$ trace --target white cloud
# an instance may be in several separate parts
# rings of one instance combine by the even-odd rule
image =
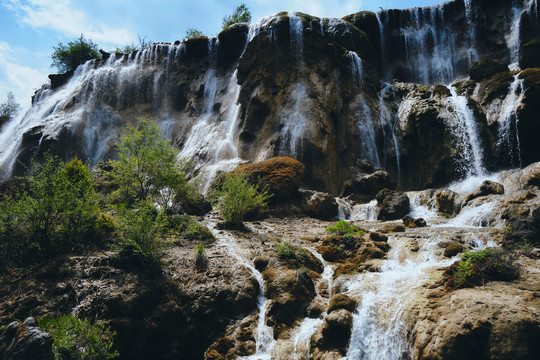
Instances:
[[[77,9],[72,5],[71,0],[8,0],[3,4],[9,9],[15,11],[23,22],[35,28],[47,30],[53,30],[63,34],[69,37],[78,37],[82,32],[87,37],[98,43],[113,44],[123,44],[133,42],[137,37],[133,32],[120,28],[118,28],[90,19],[84,12]]]
[[[12,54],[16,52],[6,43],[0,41],[0,69],[3,69],[0,72],[0,103],[5,101],[7,92],[10,91],[15,95],[16,101],[24,107],[30,106],[31,97],[34,93],[36,89],[40,88],[42,84],[47,83],[47,72],[42,71],[29,67],[18,64],[12,59]]]

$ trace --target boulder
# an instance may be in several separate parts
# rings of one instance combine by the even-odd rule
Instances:
[[[344,184],[344,188],[341,197],[349,196],[353,200],[359,202],[367,202],[374,198],[379,191],[385,188],[389,188],[393,189],[395,185],[388,172],[380,170],[367,175],[348,180]]]
[[[355,311],[357,306],[357,302],[352,298],[344,294],[337,294],[333,296],[332,295],[328,309],[328,314],[332,313],[332,312],[340,309],[344,309],[352,313],[353,312]]]
[[[298,272],[288,269],[282,270],[271,267],[265,270],[262,274],[265,282],[265,294],[267,298],[271,300],[268,305],[267,316],[267,325],[274,327],[274,335],[277,339],[281,333],[298,319],[304,317],[309,304],[315,296],[315,288],[312,280],[307,272],[296,273]]]
[[[321,329],[315,333],[312,339],[313,353],[325,352],[332,350],[336,350],[343,356],[345,355],[349,339],[350,339],[352,328],[352,314],[348,311],[344,309],[339,309],[334,311],[327,316]]]
[[[540,246],[540,208],[539,207],[526,216],[520,216],[518,215],[508,220],[506,229],[503,240],[503,246],[510,248],[522,248],[525,246]]]
[[[466,196],[464,203],[465,204],[476,198],[488,195],[497,194],[504,194],[504,186],[496,182],[486,180],[474,191]]]
[[[258,271],[262,271],[267,268],[269,262],[269,258],[265,256],[257,256],[257,257],[253,259],[253,262],[255,267]]]
[[[251,164],[246,164],[239,167],[234,172],[238,171],[247,173],[251,181],[258,184],[262,187],[267,187],[269,193],[273,194],[273,201],[278,200],[285,200],[289,199],[297,193],[305,168],[301,162],[289,157],[276,157]]]
[[[30,317],[26,319],[23,323],[13,322],[8,325],[4,333],[0,338],[0,357],[4,360],[52,360],[54,356],[52,351],[53,339],[50,334],[40,329],[35,319]]]
[[[540,41],[536,39],[533,39],[522,46],[520,50],[519,59],[519,65],[521,69],[532,68],[540,68]]]
[[[468,71],[469,75],[472,80],[479,81],[492,76],[500,72],[508,71],[508,66],[502,62],[497,60],[487,59],[482,59],[482,60],[474,62],[470,67]]]
[[[406,216],[402,218],[402,220],[405,226],[410,228],[425,227],[426,225],[426,221],[422,218],[415,218],[408,216]]]
[[[444,252],[444,256],[448,258],[451,258],[464,251],[465,248],[464,245],[458,242],[453,242],[445,248]]]
[[[439,214],[451,216],[459,213],[461,209],[462,203],[462,197],[457,193],[448,189],[439,189],[434,193],[434,198],[436,206],[437,211]]]
[[[407,195],[400,191],[395,190],[383,189],[378,193],[376,197],[378,205],[378,211],[377,220],[395,220],[400,219],[410,212],[410,201]]]
[[[306,190],[301,191],[302,196],[302,200],[301,205],[302,211],[307,215],[316,218],[324,220],[331,220],[337,218],[339,206],[334,197],[326,193],[319,192]]]

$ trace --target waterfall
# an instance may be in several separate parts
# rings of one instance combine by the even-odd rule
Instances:
[[[521,9],[514,0],[511,12],[511,20],[510,33],[506,37],[507,46],[510,53],[510,70],[515,71],[519,69],[519,54],[522,40],[521,37],[521,19],[524,13],[532,14],[534,12],[535,17],[538,17],[537,8],[537,0],[525,0]]]
[[[294,11],[293,13],[288,13],[289,18],[290,30],[290,35],[291,47],[295,53],[298,58],[302,59],[303,53],[303,33],[304,27],[302,19]]]
[[[452,86],[447,86],[451,94],[450,101],[454,109],[454,112],[457,119],[457,123],[454,129],[458,148],[463,149],[460,153],[461,157],[461,161],[458,167],[466,178],[474,175],[482,175],[486,172],[483,166],[483,153],[479,136],[478,128],[477,128],[473,112],[468,105],[467,97],[458,95],[456,89]]]
[[[286,120],[280,133],[281,143],[281,150],[282,154],[291,156],[298,159],[301,158],[303,151],[303,139],[305,135],[308,122],[305,115],[309,101],[306,84],[298,83],[292,88],[289,98],[289,102],[283,106],[282,114],[281,117]]]
[[[384,83],[379,94],[379,120],[382,127],[384,139],[385,139],[384,154],[384,164],[386,164],[387,150],[393,146],[396,160],[398,183],[400,183],[400,154],[398,142],[395,130],[398,123],[398,118],[397,113],[392,115],[392,109],[388,107],[386,99],[389,96],[393,89],[391,83]]]
[[[516,74],[512,83],[509,88],[509,92],[502,104],[500,113],[498,120],[499,127],[498,130],[498,139],[497,148],[499,153],[499,157],[507,159],[510,165],[521,166],[520,146],[518,125],[519,119],[517,114],[517,110],[520,105],[524,95],[524,88],[523,79],[518,78],[520,74]]]
[[[360,90],[353,105],[354,106],[353,110],[357,119],[358,129],[361,136],[360,141],[360,145],[363,157],[369,159],[376,167],[381,167],[381,163],[379,158],[377,145],[376,143],[375,124],[371,108],[366,99],[363,93],[363,76],[364,72],[361,58],[354,52],[350,51],[346,54],[350,59],[353,78]]]

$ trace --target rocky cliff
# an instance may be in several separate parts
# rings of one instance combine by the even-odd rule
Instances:
[[[345,182],[362,176],[357,161],[365,160],[386,171],[404,188],[420,188],[444,184],[472,173],[528,164],[539,159],[538,148],[531,135],[538,126],[534,115],[538,96],[535,69],[519,72],[518,64],[529,66],[534,55],[530,45],[540,29],[535,1],[478,1],[458,0],[435,6],[405,10],[383,10],[378,13],[362,12],[339,19],[318,18],[302,13],[280,13],[250,25],[237,24],[220,33],[217,38],[196,37],[172,44],[159,43],[142,52],[105,56],[103,60],[87,62],[70,77],[54,78],[52,83],[36,93],[32,107],[23,118],[4,126],[0,138],[4,146],[0,158],[5,176],[22,173],[19,164],[50,150],[66,158],[76,155],[95,164],[99,159],[114,157],[115,141],[126,124],[141,116],[153,116],[185,157],[193,158],[200,167],[206,168],[209,182],[218,169],[230,169],[240,162],[259,160],[278,155],[290,155],[306,164],[305,187],[337,194],[343,190]],[[451,91],[449,84],[468,75],[467,71],[474,61],[495,59],[502,64],[502,73],[482,73],[483,77],[474,76]],[[518,72],[510,73],[503,65],[509,65]]]

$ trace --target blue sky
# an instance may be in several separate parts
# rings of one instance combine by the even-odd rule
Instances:
[[[30,104],[30,98],[34,91],[47,81],[47,75],[56,71],[50,67],[53,46],[74,40],[82,33],[106,50],[132,43],[138,44],[138,35],[152,41],[169,42],[183,39],[188,27],[200,29],[206,35],[217,35],[220,30],[222,17],[231,13],[242,0],[103,0],[0,0],[0,103],[5,101],[8,89],[13,92],[18,102],[25,107]],[[283,1],[262,0],[243,0],[252,12],[253,21],[280,11],[300,11],[321,17],[340,17],[362,10],[373,10],[424,6],[442,2],[437,0],[292,0]]]

